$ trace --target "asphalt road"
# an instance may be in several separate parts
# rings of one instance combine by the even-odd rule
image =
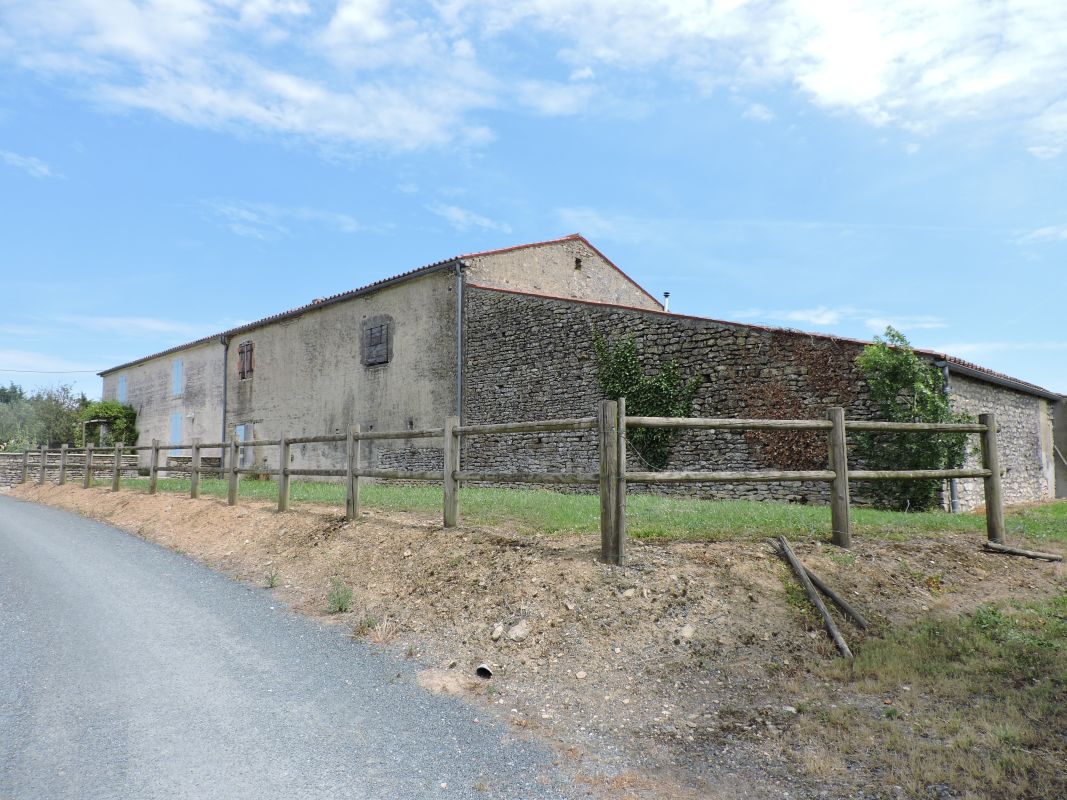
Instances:
[[[451,698],[428,694],[415,685],[413,666],[285,609],[266,591],[235,582],[180,555],[100,523],[61,511],[0,496],[0,800],[203,798],[311,799],[318,798],[561,798],[571,794],[546,747],[512,737],[505,724],[480,722],[477,710]]]

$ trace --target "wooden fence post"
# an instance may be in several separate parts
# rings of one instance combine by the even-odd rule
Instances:
[[[828,410],[828,417],[832,425],[829,434],[829,465],[835,476],[831,484],[831,505],[832,539],[833,544],[846,548],[851,547],[850,504],[845,417],[844,407],[833,407]]]
[[[360,480],[357,474],[361,467],[360,452],[361,440],[358,436],[362,427],[358,424],[349,425],[346,441],[346,521],[353,521],[358,517],[360,504]]]
[[[286,438],[286,434],[283,431],[280,435],[278,469],[278,512],[289,510],[290,494],[290,477],[288,473],[290,457],[290,446]]]
[[[42,445],[40,452],[40,469],[38,479],[38,485],[43,485],[45,482],[45,477],[47,461],[47,450],[45,445]]]
[[[983,468],[990,471],[990,475],[984,478],[984,486],[987,526],[987,537],[989,541],[1002,544],[1005,537],[1005,527],[997,435],[996,416],[992,413],[979,414],[979,423],[987,427],[981,435],[981,444]]]
[[[192,444],[190,464],[190,498],[195,499],[200,497],[200,465],[201,461],[200,438],[194,438]]]
[[[613,563],[622,564],[625,559],[626,531],[627,527],[626,507],[627,499],[627,452],[626,397],[620,397],[617,402],[617,459],[615,500],[616,504],[614,537],[617,556],[617,560]]]
[[[149,474],[149,494],[156,494],[157,490],[159,453],[159,439],[153,439],[151,443]]]
[[[83,488],[90,488],[92,484],[93,458],[93,451],[94,447],[91,442],[86,442],[86,454],[85,469],[83,477]]]
[[[69,444],[65,443],[61,445],[58,479],[58,484],[63,486],[66,482],[67,461]]]
[[[123,443],[116,443],[114,453],[112,483],[111,490],[115,492],[120,491],[121,467],[121,460],[123,447]]]
[[[617,541],[618,523],[617,519],[618,509],[617,493],[618,489],[618,402],[611,400],[602,400],[599,409],[599,441],[600,475],[599,488],[600,494],[601,560],[610,564],[619,564],[621,557]]]
[[[229,446],[229,458],[228,493],[227,502],[229,506],[236,506],[238,497],[239,464],[238,451],[238,442],[236,434],[231,439]]]
[[[21,472],[21,483],[23,484],[27,483],[28,477],[28,448],[24,448],[22,453]]]
[[[458,526],[459,500],[458,490],[459,484],[454,474],[460,470],[460,461],[461,443],[459,437],[455,433],[455,428],[459,426],[461,419],[457,416],[448,416],[444,423],[443,478],[444,502],[443,515],[445,527],[449,528]]]

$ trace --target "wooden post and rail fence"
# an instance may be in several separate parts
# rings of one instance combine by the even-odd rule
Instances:
[[[441,428],[394,431],[364,431],[354,424],[345,433],[258,440],[161,444],[157,439],[144,446],[115,445],[110,456],[111,490],[119,491],[125,453],[149,452],[149,494],[157,492],[159,472],[189,474],[191,498],[200,495],[200,475],[209,474],[228,479],[227,503],[232,506],[238,504],[240,476],[251,474],[278,478],[278,511],[289,510],[291,477],[343,477],[346,488],[345,515],[353,521],[360,511],[360,481],[366,479],[441,482],[444,491],[443,518],[445,527],[457,527],[460,518],[459,489],[467,483],[570,485],[597,486],[600,500],[601,559],[609,564],[622,564],[625,557],[627,484],[798,482],[821,482],[829,484],[832,543],[845,548],[851,545],[849,484],[853,481],[983,478],[988,542],[1003,546],[1005,533],[995,415],[981,414],[977,423],[903,423],[845,419],[844,408],[831,408],[823,420],[731,419],[627,416],[624,399],[602,401],[596,417],[463,425],[457,416],[448,417]],[[627,467],[627,432],[635,427],[676,430],[783,431],[824,431],[828,438],[828,470],[689,471],[629,471]],[[461,469],[462,444],[486,436],[566,431],[597,431],[599,451],[598,472],[486,472]],[[980,433],[982,464],[981,468],[930,470],[849,470],[847,436],[849,432],[924,433]],[[371,468],[363,464],[360,450],[363,441],[424,439],[443,439],[443,469],[425,471]],[[344,469],[289,467],[292,445],[344,443]],[[36,483],[44,484],[48,452],[60,453],[58,483],[65,483],[70,455],[85,453],[82,487],[89,488],[100,463],[93,453],[101,450],[90,443],[86,448],[63,447],[57,451],[40,448]],[[239,454],[242,447],[278,447],[278,468],[240,466]],[[191,452],[189,467],[160,464],[160,450]],[[204,450],[220,450],[220,467],[204,466],[201,459]],[[27,483],[33,467],[29,450],[22,455],[22,483]]]

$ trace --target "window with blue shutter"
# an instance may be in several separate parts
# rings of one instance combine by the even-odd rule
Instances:
[[[125,404],[127,399],[126,386],[126,376],[124,375],[118,377],[117,395],[117,399],[119,403]]]
[[[171,391],[172,397],[180,397],[183,392],[183,361],[180,357],[172,361],[172,382]]]
[[[179,411],[170,415],[170,444],[177,444],[181,443],[182,431],[182,415]],[[170,455],[181,455],[181,450],[173,449]]]

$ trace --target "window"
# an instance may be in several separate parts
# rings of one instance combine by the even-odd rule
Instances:
[[[172,369],[171,392],[172,397],[180,397],[183,392],[183,361],[180,357],[172,361]]]
[[[391,321],[389,317],[378,316],[364,321],[363,326],[363,363],[368,366],[385,364],[390,361],[392,352],[391,343]]]
[[[124,375],[118,377],[117,394],[117,401],[122,404],[125,404],[127,399],[126,386],[126,376]]]
[[[238,441],[243,443],[252,439],[252,423],[240,424],[235,426],[234,434]],[[238,463],[238,467],[243,468],[248,467],[251,463],[253,456],[252,447],[240,447],[238,450],[239,456]]]
[[[243,380],[253,377],[253,343],[250,341],[246,341],[240,344],[238,351],[239,358],[238,363],[239,378]]]
[[[177,444],[181,443],[182,431],[182,415],[179,411],[170,415],[170,444]],[[170,455],[177,456],[183,455],[181,449],[172,449]]]

